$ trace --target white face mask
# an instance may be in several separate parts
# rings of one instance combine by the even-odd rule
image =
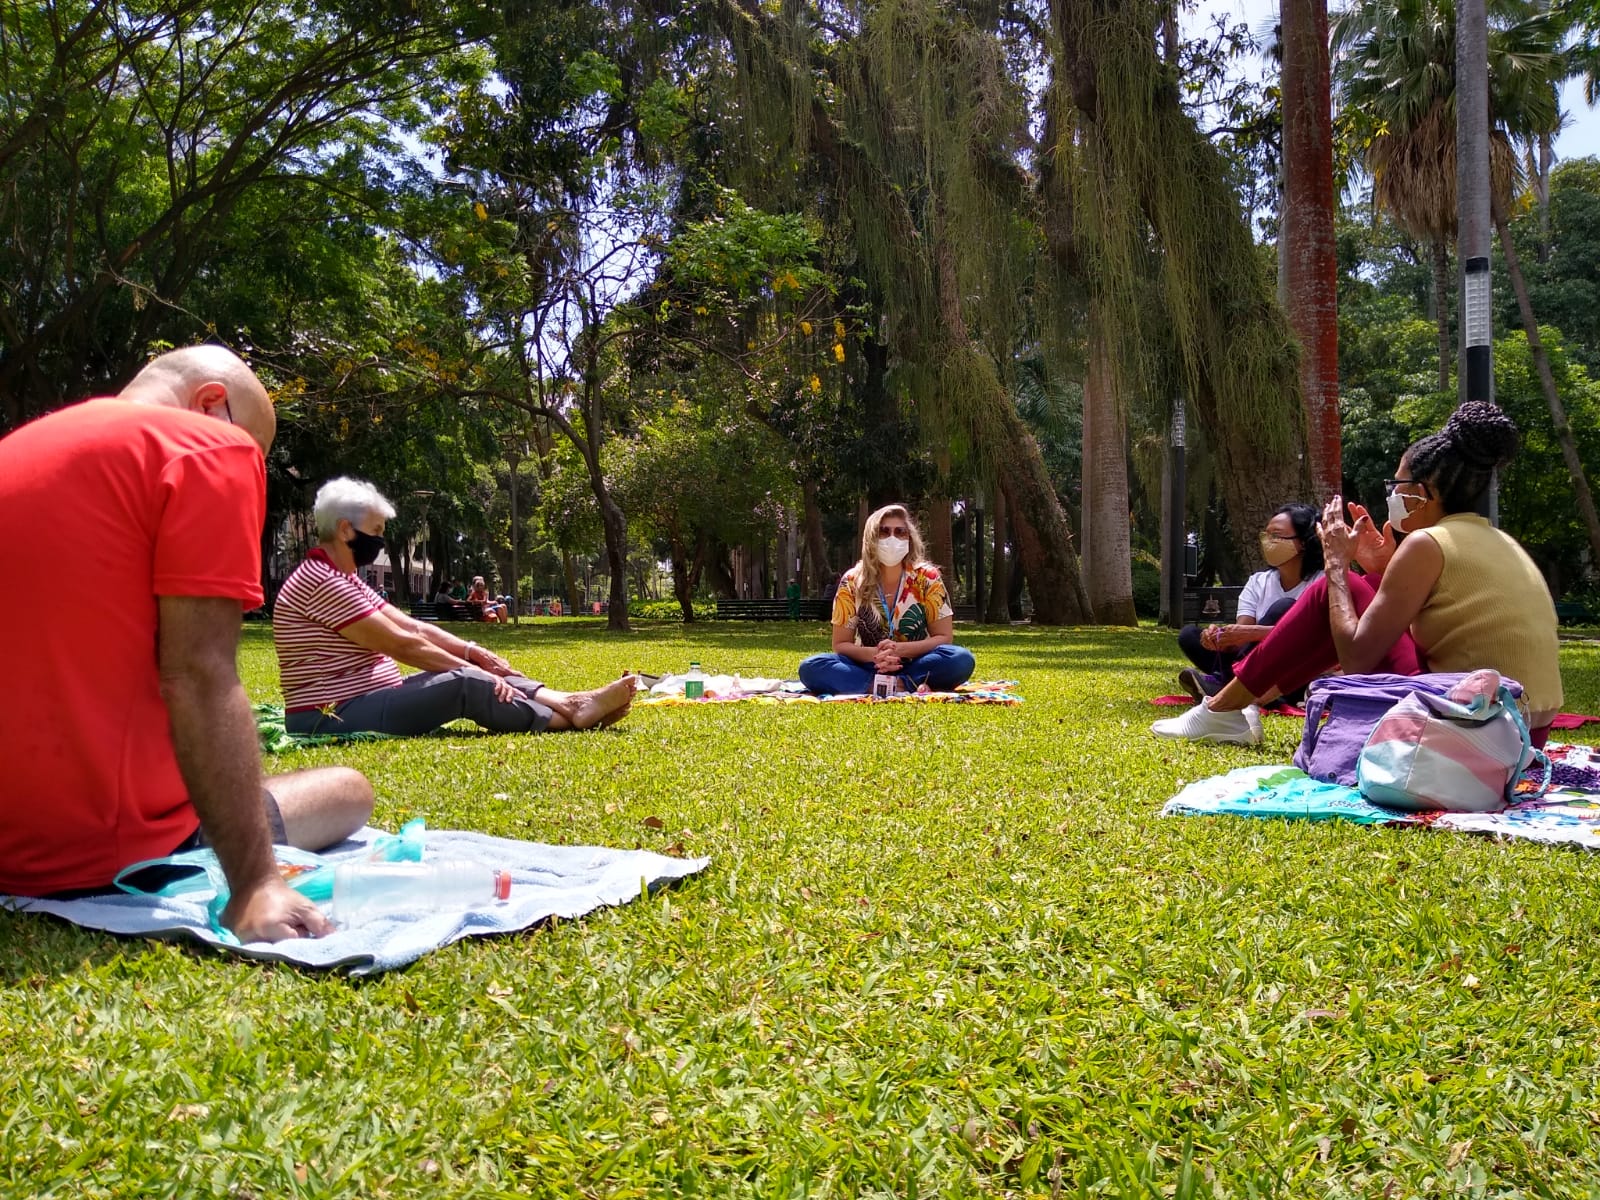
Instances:
[[[887,537],[880,540],[877,545],[877,556],[880,563],[885,566],[893,566],[902,562],[909,552],[910,544],[907,539],[892,537]]]
[[[1406,504],[1407,497],[1403,494],[1396,491],[1390,493],[1387,498],[1388,518],[1392,529],[1397,532],[1403,531],[1403,524],[1411,513]]]

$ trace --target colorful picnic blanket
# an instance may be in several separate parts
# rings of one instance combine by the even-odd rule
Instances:
[[[681,676],[670,676],[634,701],[635,706],[660,706],[741,703],[785,704],[800,703],[957,703],[1017,706],[1022,704],[1022,697],[1016,693],[1017,680],[1000,680],[964,683],[951,692],[919,692],[879,698],[865,695],[834,695],[822,697],[811,694],[796,680],[749,680],[734,676],[709,676],[705,681],[706,695],[696,699],[687,699],[682,693]]]
[[[1271,765],[1241,768],[1188,785],[1165,803],[1161,815],[1221,815],[1284,820],[1338,820],[1369,825],[1409,825],[1600,849],[1600,754],[1593,747],[1552,743],[1546,749],[1553,762],[1553,787],[1541,797],[1516,803],[1499,813],[1409,813],[1382,808],[1364,799],[1356,788],[1315,780],[1293,766]],[[1537,786],[1525,781],[1518,789],[1531,793]]]

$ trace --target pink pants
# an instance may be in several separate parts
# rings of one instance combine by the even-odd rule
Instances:
[[[1320,576],[1308,586],[1264,640],[1235,665],[1235,676],[1256,698],[1275,688],[1284,694],[1303,688],[1313,679],[1338,666],[1337,650],[1331,633],[1326,576]],[[1424,658],[1409,632],[1403,632],[1372,670],[1376,673],[1415,675],[1424,671]],[[1364,577],[1350,573],[1346,578],[1354,609],[1358,616],[1368,608],[1376,594],[1375,586]],[[1529,730],[1534,746],[1543,748],[1548,738],[1550,725]]]
[[[1280,692],[1294,692],[1340,664],[1330,628],[1327,579],[1321,575],[1306,588],[1268,636],[1235,666],[1235,675],[1253,695],[1258,697],[1276,687]],[[1409,632],[1403,632],[1372,671],[1413,676],[1422,672],[1422,657]],[[1352,573],[1347,578],[1354,609],[1358,616],[1369,607],[1377,591],[1366,578]]]

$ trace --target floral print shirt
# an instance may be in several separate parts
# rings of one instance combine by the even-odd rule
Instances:
[[[832,625],[851,627],[859,644],[872,646],[889,637],[898,642],[918,641],[929,636],[929,622],[954,615],[946,589],[935,565],[924,563],[903,572],[895,595],[869,596],[870,603],[863,605],[859,596],[860,564],[844,573],[834,600]],[[885,601],[891,618],[885,617]]]

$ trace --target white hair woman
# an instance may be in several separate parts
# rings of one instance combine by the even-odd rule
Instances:
[[[366,732],[419,736],[463,716],[494,732],[531,732],[589,728],[613,723],[627,713],[637,681],[630,675],[591,692],[563,693],[525,677],[500,656],[439,626],[417,621],[385,601],[355,573],[383,553],[385,525],[396,511],[379,490],[364,481],[343,477],[328,482],[317,492],[312,513],[319,543],[284,583],[274,606],[273,626],[289,731],[297,734]],[[418,668],[419,674],[402,675],[400,665]]]
[[[937,566],[925,559],[921,534],[905,506],[891,503],[870,515],[863,530],[860,560],[841,577],[832,615],[832,652],[813,655],[801,662],[798,675],[809,691],[819,694],[866,694],[872,691],[875,675],[896,679],[896,690],[950,691],[969,678],[975,668],[972,653],[953,643],[953,612]]]

